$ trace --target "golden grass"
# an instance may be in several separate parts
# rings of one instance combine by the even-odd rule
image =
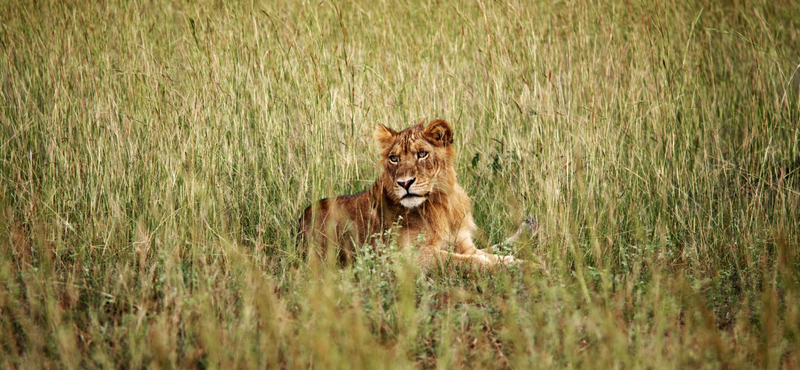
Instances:
[[[6,368],[484,368],[796,368],[800,362],[800,251],[800,102],[799,93],[800,7],[795,1],[541,2],[266,2],[152,3],[14,0],[0,3],[0,366]],[[459,180],[473,199],[482,245],[502,240],[526,213],[535,215],[543,227],[539,237],[507,251],[545,266],[482,274],[416,273],[412,252],[381,245],[382,254],[362,253],[354,267],[311,269],[297,255],[293,238],[301,209],[317,198],[363,190],[376,178],[376,147],[369,136],[376,124],[399,128],[433,117],[447,119],[455,128]]]

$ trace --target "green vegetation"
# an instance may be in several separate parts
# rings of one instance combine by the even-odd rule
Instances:
[[[454,368],[798,368],[800,356],[800,3],[790,0],[761,1],[461,2],[230,2],[169,2],[0,1],[0,368]],[[523,215],[534,214],[542,225],[542,233],[509,252],[542,265],[498,270],[491,273],[416,273],[412,252],[385,245],[346,268],[311,268],[298,258],[293,236],[300,213],[313,199],[365,190],[377,176],[377,149],[370,136],[377,123],[399,128],[433,117],[449,120],[455,129],[459,180],[472,198],[482,246],[509,236]]]

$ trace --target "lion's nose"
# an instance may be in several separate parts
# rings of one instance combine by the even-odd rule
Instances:
[[[400,186],[407,190],[409,190],[410,186],[415,182],[416,178],[410,178],[412,179],[408,179],[398,180],[397,182]]]

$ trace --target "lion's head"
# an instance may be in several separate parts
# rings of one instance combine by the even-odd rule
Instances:
[[[453,140],[452,131],[448,123],[442,120],[436,120],[425,126],[422,122],[398,132],[379,124],[374,135],[381,148],[381,164],[383,171],[380,180],[390,199],[406,208],[415,208],[429,200],[450,192],[455,180],[455,173],[451,160],[454,154],[452,146]]]

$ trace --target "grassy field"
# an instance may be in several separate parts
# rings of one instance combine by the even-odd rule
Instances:
[[[364,2],[170,2],[0,1],[0,368],[441,368],[799,368],[800,361],[800,3],[793,1],[581,1]],[[362,253],[352,267],[311,268],[299,257],[294,240],[299,213],[314,199],[364,190],[377,178],[377,146],[370,137],[377,123],[398,129],[434,117],[448,120],[454,128],[458,178],[472,198],[480,247],[503,240],[527,213],[538,217],[542,233],[505,252],[542,264],[482,273],[417,273],[412,252],[384,244],[380,253]]]

